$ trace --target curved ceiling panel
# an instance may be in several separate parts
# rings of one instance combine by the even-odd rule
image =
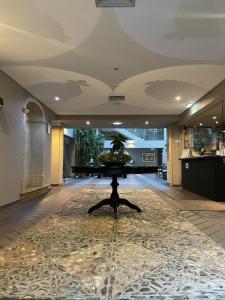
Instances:
[[[0,65],[3,70],[58,114],[179,114],[186,109],[186,104],[197,100],[225,78],[225,25],[225,2],[221,0],[136,0],[136,8],[105,9],[95,8],[95,0],[0,0]],[[125,102],[117,106],[108,101],[108,96],[113,94],[112,89],[116,95],[126,95]],[[55,95],[61,99],[57,103],[54,99]]]
[[[224,37],[225,31],[225,2],[220,0],[184,0],[171,0],[167,2],[163,0],[142,0],[136,2],[136,8],[131,10],[123,9],[116,9],[116,13],[120,24],[124,31],[135,41],[144,47],[159,54],[182,59],[203,60],[225,60],[225,41]]]
[[[190,66],[184,66],[165,68],[147,72],[138,75],[130,78],[121,83],[115,91],[119,94],[125,94],[129,102],[129,104],[134,105],[138,103],[139,106],[151,110],[154,114],[162,112],[173,113],[179,114],[185,110],[187,104],[193,103],[215,86],[225,77],[225,66],[203,65],[192,65]]]
[[[58,114],[77,114],[78,109],[86,109],[93,106],[100,105],[106,102],[108,97],[113,92],[110,88],[102,82],[91,77],[82,74],[56,69],[40,67],[9,67],[5,69],[11,77],[23,78],[18,82],[30,92]],[[55,97],[58,97],[60,100],[56,102]]]
[[[86,40],[90,36],[101,16],[101,11],[95,8],[94,3],[88,2],[81,0],[71,0],[61,1],[47,0],[43,1],[35,0],[0,0],[0,22],[1,60],[11,60],[15,61],[39,59],[43,59],[55,56],[76,48]]]

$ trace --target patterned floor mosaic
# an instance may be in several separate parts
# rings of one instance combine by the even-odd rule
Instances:
[[[151,299],[172,299],[176,300],[193,299],[225,299],[225,251],[183,218],[175,208],[170,206],[150,190],[121,190],[120,194],[140,206],[144,212],[139,214],[126,207],[119,208],[119,216],[116,220],[112,218],[112,211],[109,207],[105,207],[95,212],[91,215],[87,215],[87,209],[101,199],[106,198],[111,190],[98,190],[84,189],[75,200],[66,204],[63,210],[46,219],[34,227],[9,248],[0,251],[0,299],[86,299],[91,300],[114,299],[123,300],[134,299],[138,300]]]

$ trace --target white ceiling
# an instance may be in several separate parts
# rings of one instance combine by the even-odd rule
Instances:
[[[186,105],[196,101],[220,82],[225,79],[225,0],[136,0],[136,8],[95,8],[95,0],[0,0],[0,67],[4,71],[59,115],[153,115],[180,114],[186,109]],[[108,102],[108,96],[113,94],[118,95],[126,95],[125,104],[117,105]],[[57,102],[53,99],[58,95],[61,100]],[[181,97],[180,101],[176,100],[177,95]],[[119,70],[115,71],[116,66]]]

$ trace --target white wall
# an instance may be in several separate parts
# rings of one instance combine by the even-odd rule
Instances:
[[[25,167],[25,125],[26,117],[22,110],[26,105],[27,101],[31,100],[35,101],[27,92],[8,77],[4,73],[0,72],[0,95],[3,99],[5,104],[3,108],[0,112],[0,206],[17,200],[20,198],[22,181],[25,175],[24,173]],[[51,161],[50,157],[51,153],[51,136],[47,134],[47,130],[46,129],[44,139],[44,172],[44,184],[46,185],[50,183],[50,177],[51,171],[50,167]],[[54,118],[54,114],[43,105],[43,109],[47,120]]]

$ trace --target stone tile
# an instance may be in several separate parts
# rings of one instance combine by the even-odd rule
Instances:
[[[121,190],[122,194],[143,208],[143,212],[138,214],[125,207],[120,207],[118,219],[113,219],[111,208],[105,207],[91,215],[87,215],[87,208],[108,195],[110,190],[102,190],[84,189],[60,211],[32,227],[23,237],[10,247],[0,252],[0,277],[3,283],[0,289],[0,296],[31,297],[37,299],[43,297],[49,297],[53,299],[154,299],[219,299],[225,295],[225,251],[180,215],[178,210],[171,206],[150,190],[135,191]]]

